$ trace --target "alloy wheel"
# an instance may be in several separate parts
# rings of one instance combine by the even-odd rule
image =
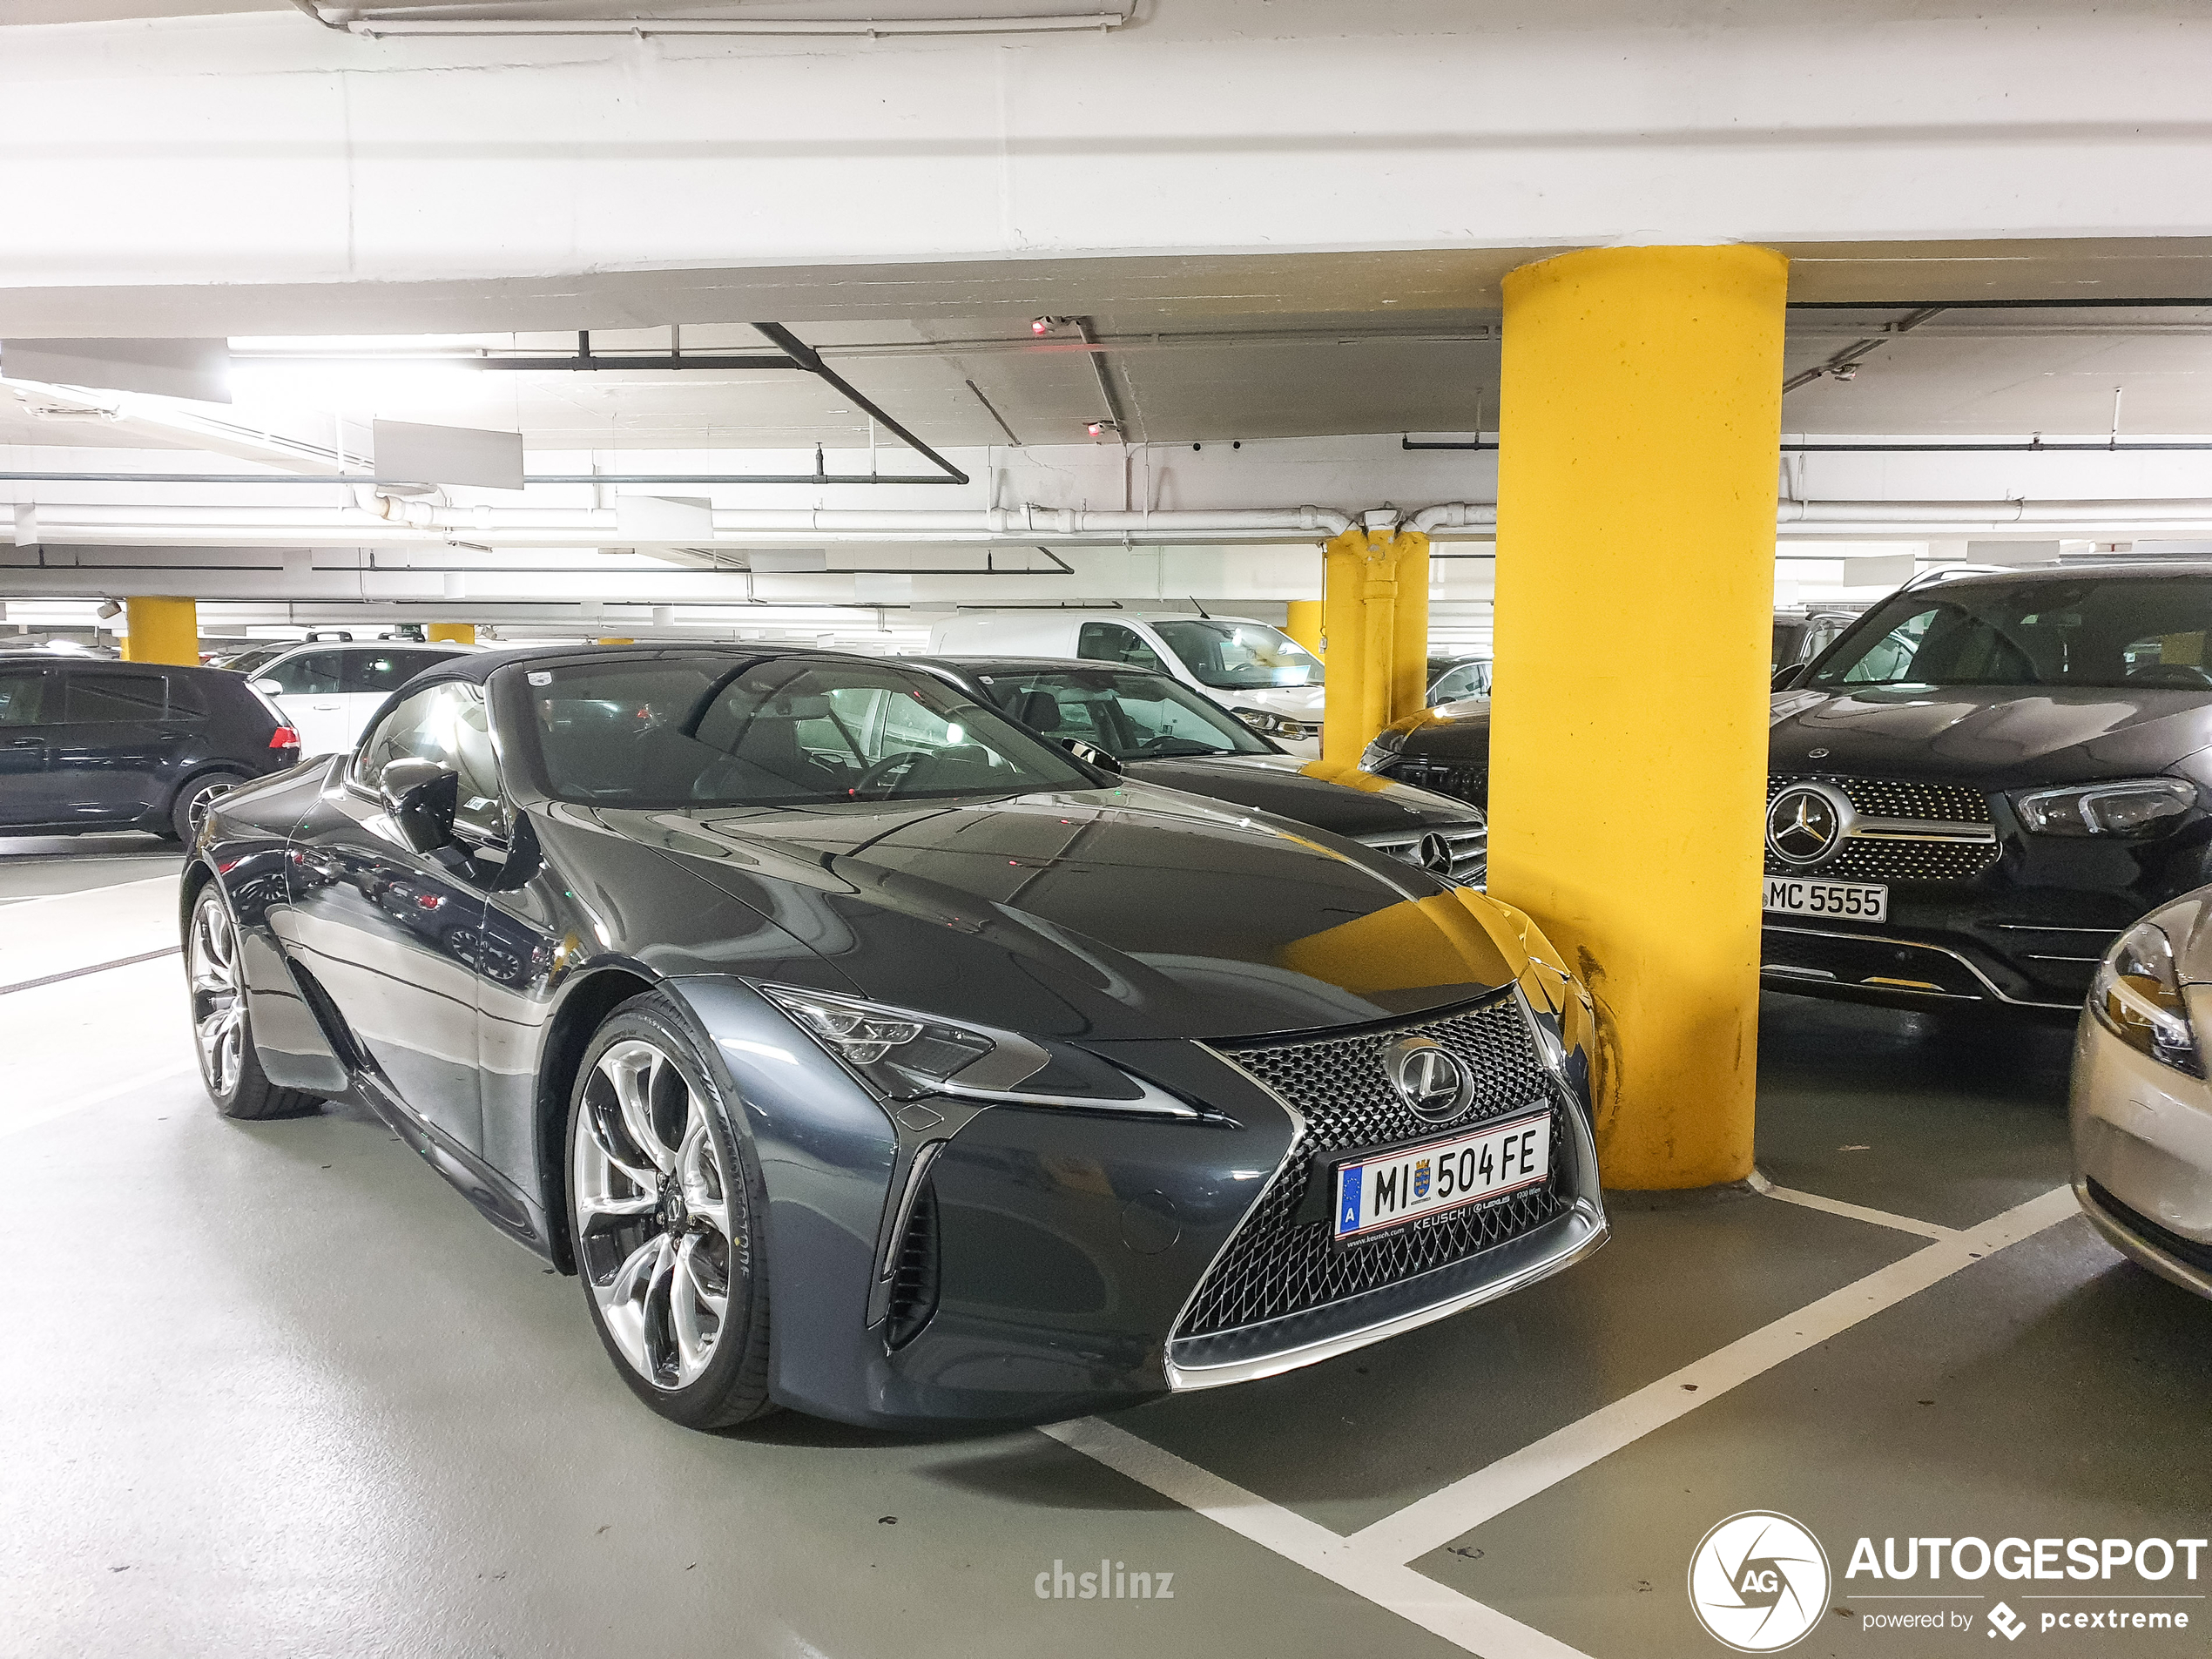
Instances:
[[[609,1046],[587,1079],[573,1151],[579,1265],[612,1343],[637,1373],[660,1388],[678,1390],[697,1380],[713,1359],[728,1316],[732,1278],[745,1269],[746,1240],[732,1230],[730,1174],[707,1116],[709,1108],[667,1053],[651,1042],[628,1037]]]
[[[219,1100],[227,1097],[238,1084],[244,1055],[246,1008],[235,928],[222,900],[211,894],[201,900],[193,915],[188,965],[192,1015],[201,1064],[209,1089]]]

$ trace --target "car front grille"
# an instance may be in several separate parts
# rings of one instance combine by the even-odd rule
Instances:
[[[1423,788],[1480,806],[1487,806],[1487,765],[1458,765],[1401,756],[1383,768],[1381,773],[1395,781]]]
[[[1174,1336],[1203,1337],[1335,1303],[1462,1259],[1550,1221],[1568,1206],[1558,1184],[1567,1150],[1559,1108],[1526,1022],[1511,993],[1443,1019],[1426,1017],[1344,1035],[1271,1046],[1217,1047],[1300,1112],[1306,1126],[1278,1173],[1203,1281]],[[1533,1105],[1552,1107],[1550,1176],[1544,1184],[1345,1245],[1334,1242],[1325,1205],[1318,1217],[1301,1219],[1315,1154],[1451,1134]],[[1447,1124],[1427,1123],[1406,1106],[1385,1076],[1381,1054],[1401,1036],[1427,1035],[1468,1063],[1476,1078],[1476,1097],[1465,1114]]]
[[[1407,863],[1425,867],[1424,843],[1427,833],[1441,834],[1449,852],[1449,868],[1435,873],[1461,885],[1480,886],[1487,875],[1487,825],[1478,823],[1424,833],[1420,831],[1395,831],[1358,837],[1364,844]]]
[[[1766,796],[1770,803],[1784,789],[1801,783],[1823,783],[1844,793],[1861,817],[1864,825],[1823,862],[1809,867],[1788,863],[1768,850],[1764,865],[1767,874],[1880,881],[1958,882],[1972,880],[1995,863],[2000,854],[1986,798],[1973,787],[1947,783],[1819,774],[1770,775]],[[1988,840],[1945,840],[1943,835],[1977,827],[1991,833]]]

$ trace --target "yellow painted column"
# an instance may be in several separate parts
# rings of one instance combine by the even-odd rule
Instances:
[[[1324,629],[1322,601],[1294,600],[1288,602],[1285,632],[1296,642],[1318,656],[1322,655],[1322,637]]]
[[[1429,542],[1426,534],[1407,531],[1398,536],[1393,661],[1391,674],[1391,721],[1419,713],[1426,705],[1426,671],[1429,628]]]
[[[1324,644],[1326,669],[1320,767],[1326,772],[1352,767],[1372,734],[1363,730],[1362,677],[1366,645],[1363,598],[1367,537],[1357,525],[1325,544]]]
[[[197,665],[199,660],[196,605],[192,599],[169,597],[129,597],[125,600],[127,628],[124,656],[132,662]]]
[[[1362,618],[1364,640],[1360,673],[1360,747],[1364,747],[1393,718],[1393,664],[1397,638],[1396,613],[1399,543],[1394,536],[1379,539],[1370,535],[1363,562]]]
[[[1628,1189],[1685,1188],[1743,1179],[1752,1167],[1762,841],[1786,260],[1770,251],[1738,246],[1584,250],[1521,268],[1506,277],[1491,784],[1490,892],[1529,913],[1589,983],[1600,1010],[1599,1144],[1606,1184]]]
[[[427,640],[435,643],[475,644],[476,640],[475,624],[454,623],[431,623],[425,628]]]

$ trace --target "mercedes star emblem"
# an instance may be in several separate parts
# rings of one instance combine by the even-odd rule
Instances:
[[[1460,1115],[1472,1101],[1474,1090],[1474,1074],[1464,1062],[1432,1039],[1415,1036],[1401,1039],[1386,1050],[1383,1058],[1386,1075],[1406,1105],[1423,1120],[1440,1123]]]
[[[1833,853],[1847,829],[1851,812],[1848,802],[1837,792],[1817,786],[1802,785],[1784,789],[1769,806],[1766,820],[1766,843],[1773,855],[1789,865],[1804,867],[1817,863]]]
[[[1430,832],[1422,835],[1420,844],[1420,860],[1423,867],[1432,873],[1440,876],[1450,876],[1453,865],[1453,852],[1450,843],[1441,833]]]

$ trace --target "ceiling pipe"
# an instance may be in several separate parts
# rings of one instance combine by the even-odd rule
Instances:
[[[656,546],[655,540],[624,532],[614,509],[502,508],[448,505],[424,496],[401,497],[356,485],[354,507],[331,509],[19,504],[17,542],[172,541],[286,546],[328,539],[465,536],[532,545]],[[1344,533],[1352,521],[1342,512],[1314,506],[1217,511],[1098,511],[1025,506],[961,511],[719,509],[711,513],[715,545],[741,545],[746,536],[868,542],[1010,542],[1034,547],[1042,539],[1166,543],[1258,536],[1320,541]],[[702,539],[695,533],[661,540],[670,546],[696,545]]]
[[[711,513],[711,541],[696,533],[657,538],[624,531],[614,509],[454,506],[428,496],[400,496],[358,486],[354,507],[314,510],[286,508],[17,504],[17,543],[293,545],[357,542],[365,544],[463,537],[472,542],[520,546],[739,549],[756,540],[873,543],[1164,544],[1249,540],[1317,543],[1345,533],[1354,520],[1345,513],[1318,506],[1206,511],[1109,511],[1023,506],[956,511],[718,509]],[[2051,529],[2212,523],[2212,498],[2030,501],[1783,501],[1777,505],[1777,527]],[[1436,536],[1485,539],[1495,534],[1495,504],[1459,501],[1426,507],[1404,518],[1401,528]]]
[[[732,18],[499,17],[480,18],[424,17],[421,8],[358,9],[317,4],[314,0],[292,0],[294,5],[325,27],[345,30],[367,37],[419,36],[456,37],[644,36],[663,35],[863,37],[1111,30],[1130,22],[1130,9],[1087,13],[908,18],[799,19]]]

